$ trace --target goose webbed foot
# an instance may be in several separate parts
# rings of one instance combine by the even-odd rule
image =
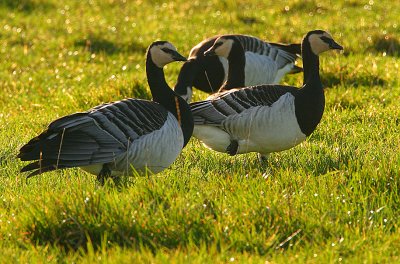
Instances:
[[[264,164],[267,163],[269,155],[270,154],[264,154],[258,153],[258,158],[260,162],[260,163]]]
[[[234,140],[232,140],[231,139],[230,144],[226,149],[226,153],[227,153],[232,156],[236,155],[238,150],[238,141]]]

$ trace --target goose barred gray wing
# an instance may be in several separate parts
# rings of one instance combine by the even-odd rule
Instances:
[[[254,37],[245,35],[236,35],[236,37],[242,45],[245,52],[248,51],[262,55],[268,56],[277,63],[278,70],[286,66],[288,62],[294,63],[299,56],[295,53],[288,52],[291,49],[287,48],[286,50],[281,47],[285,45],[280,44],[268,43]],[[300,46],[301,45],[297,44],[298,49],[300,50]],[[292,49],[295,50],[297,49]]]
[[[22,161],[33,160],[38,160],[22,168],[22,171],[36,170],[31,173],[29,177],[48,171],[54,170],[58,168],[79,167],[95,164],[112,162],[117,157],[126,152],[132,142],[142,136],[150,133],[161,128],[167,120],[168,113],[165,108],[158,104],[150,101],[134,99],[128,99],[98,106],[86,112],[72,114],[59,119],[51,123],[46,131],[30,141],[22,147],[18,156]]]
[[[228,116],[240,113],[247,109],[259,106],[270,106],[275,102],[283,95],[287,93],[295,93],[299,90],[294,87],[278,85],[261,85],[239,89],[230,90],[213,97],[209,100],[191,103],[190,105],[193,115],[195,125],[214,125],[219,126]]]

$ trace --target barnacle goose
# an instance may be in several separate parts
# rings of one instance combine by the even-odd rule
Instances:
[[[309,31],[302,41],[302,53],[304,72],[304,85],[299,89],[295,87],[279,85],[262,85],[235,89],[219,93],[209,100],[195,102],[190,105],[193,115],[195,126],[193,135],[204,143],[208,147],[214,150],[232,155],[251,152],[258,152],[261,160],[265,159],[269,153],[285,150],[293,147],[305,140],[315,129],[322,118],[325,101],[323,89],[319,74],[319,54],[330,49],[337,49],[342,50],[343,48],[333,40],[330,34],[321,30]],[[218,47],[224,47],[218,44],[212,48],[218,53]]]
[[[204,57],[204,52],[210,48],[219,37],[229,37],[237,39],[245,51],[245,61],[240,62],[243,66],[245,70],[244,74],[235,77],[247,86],[270,83],[278,83],[285,74],[290,73],[296,73],[302,71],[301,67],[296,66],[295,62],[301,52],[301,44],[282,44],[266,42],[254,37],[246,35],[222,35],[215,36],[205,40],[193,47],[189,55],[189,60],[185,62],[180,72],[181,82],[178,81],[175,87],[176,92],[189,102],[192,95],[192,85],[201,90],[208,93],[214,93],[218,91],[227,78],[228,72],[228,64],[227,59],[221,56],[217,57],[211,56]],[[230,56],[233,61],[236,54],[233,49]],[[193,68],[197,68],[198,72],[192,73]],[[192,79],[192,83],[187,80],[187,78]],[[191,63],[191,67],[186,65]]]
[[[105,178],[131,174],[135,171],[142,173],[148,170],[154,173],[158,173],[172,164],[188,142],[193,132],[193,119],[188,103],[170,89],[165,79],[163,68],[166,64],[175,61],[186,61],[186,58],[179,54],[171,43],[164,41],[156,41],[150,45],[147,52],[146,71],[149,86],[153,97],[153,101],[130,98],[97,106],[86,112],[72,114],[61,118],[51,123],[45,131],[22,147],[18,156],[23,161],[35,161],[22,168],[21,172],[32,171],[28,178],[38,174],[53,170],[74,167],[79,167],[88,172],[97,175],[98,180],[103,183]]]

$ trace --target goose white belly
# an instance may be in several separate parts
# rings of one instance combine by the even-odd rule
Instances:
[[[135,172],[144,173],[148,170],[153,173],[157,173],[169,167],[176,159],[182,150],[184,142],[183,133],[177,120],[170,112],[165,123],[161,128],[143,136],[133,141],[127,152],[115,158],[115,161],[107,164],[112,173],[111,176],[131,175]],[[103,164],[89,165],[91,166],[82,167],[84,170],[96,175],[100,174]]]
[[[294,98],[289,92],[283,96],[271,106],[259,106],[248,109],[238,114],[229,116],[225,119],[220,127],[204,125],[196,125],[193,135],[201,140],[207,147],[220,152],[226,152],[226,149],[229,145],[231,140],[238,141],[238,153],[258,152],[264,154],[286,150],[300,143],[306,139],[306,135],[301,130],[299,126],[295,115]]]

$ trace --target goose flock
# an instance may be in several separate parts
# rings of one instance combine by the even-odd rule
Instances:
[[[31,161],[20,171],[29,172],[28,177],[59,169],[78,167],[96,176],[103,185],[106,179],[137,174],[158,173],[169,167],[177,158],[192,136],[198,138],[207,148],[232,155],[253,152],[257,152],[262,163],[270,153],[289,149],[304,141],[315,130],[323,115],[325,102],[323,87],[319,75],[319,54],[332,49],[343,50],[342,46],[335,42],[330,34],[322,30],[314,30],[307,33],[300,44],[282,44],[266,42],[254,37],[245,35],[222,35],[209,38],[195,46],[191,51],[188,59],[181,55],[172,44],[166,41],[154,41],[147,50],[146,59],[146,74],[153,101],[130,98],[97,106],[85,112],[74,113],[53,121],[44,132],[32,139],[20,149],[18,156],[22,161]],[[163,66],[175,61],[184,61],[173,91],[165,80]],[[278,85],[284,74],[304,72],[303,87]],[[211,94],[206,100],[191,103],[193,87]],[[297,66],[295,61],[301,57],[303,62],[303,69]]]

